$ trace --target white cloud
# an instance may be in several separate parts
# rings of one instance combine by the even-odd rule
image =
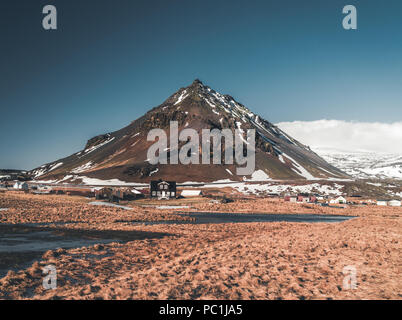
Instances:
[[[373,123],[359,122],[350,122],[338,120],[319,120],[315,121],[305,121],[283,122],[277,124],[278,127],[291,136],[302,143],[308,145],[313,149],[321,149],[334,150],[348,152],[361,152],[402,153],[402,122],[396,122],[391,124],[374,122]]]

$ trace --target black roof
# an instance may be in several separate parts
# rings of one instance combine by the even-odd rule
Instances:
[[[159,184],[163,182],[168,183],[169,185],[169,189],[176,189],[176,182],[174,181],[167,181],[160,179],[158,180],[154,180],[150,182],[150,185],[151,189],[156,189],[158,185]]]

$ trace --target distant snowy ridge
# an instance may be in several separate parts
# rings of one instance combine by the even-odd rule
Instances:
[[[335,150],[323,148],[313,148],[317,153],[329,163],[356,178],[365,179],[373,178],[374,179],[402,179],[402,154],[392,154],[368,152],[343,152],[339,150]]]

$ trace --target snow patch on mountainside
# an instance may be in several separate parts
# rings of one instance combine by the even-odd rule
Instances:
[[[318,178],[317,178],[312,175],[303,167],[301,165],[288,155],[286,154],[284,154],[285,157],[292,161],[296,169],[294,169],[292,168],[293,171],[302,176],[308,180],[318,180]]]
[[[70,171],[73,173],[80,173],[88,170],[92,168],[94,165],[92,161],[90,161],[88,162],[83,165],[76,168]]]
[[[244,181],[267,181],[271,180],[269,176],[263,171],[261,170],[257,170],[256,172],[255,170],[251,176],[251,179],[244,179]]]
[[[109,138],[105,141],[89,148],[85,150],[84,151],[85,155],[89,154],[103,146],[109,143],[115,139],[115,137],[111,137],[113,138]]]
[[[44,165],[38,169],[34,171],[33,170],[33,175],[34,179],[35,179],[54,170],[63,165],[63,162],[58,162],[60,163],[57,163],[49,165]]]
[[[185,99],[187,98],[189,94],[187,94],[187,90],[184,90],[178,98],[176,102],[173,104],[176,105],[180,103]]]
[[[171,121],[179,121],[181,127],[194,127],[199,133],[202,128],[215,128],[222,129],[227,128],[236,133],[234,141],[240,141],[250,147],[250,142],[245,139],[249,129],[255,130],[256,138],[256,144],[254,148],[256,153],[255,173],[251,176],[247,175],[246,180],[251,181],[263,181],[274,179],[319,180],[317,179],[349,178],[341,172],[331,166],[310,150],[310,148],[299,142],[268,121],[255,114],[242,104],[236,101],[229,95],[217,92],[196,79],[190,86],[180,89],[161,104],[120,130],[96,136],[88,140],[83,150],[73,155],[54,162],[64,162],[62,167],[49,174],[49,164],[31,171],[37,170],[41,180],[52,180],[73,175],[62,182],[68,182],[81,183],[77,175],[90,176],[102,179],[118,178],[124,180],[130,180],[147,181],[160,178],[180,182],[187,180],[200,180],[206,182],[234,176],[237,181],[243,178],[237,176],[235,171],[228,172],[223,166],[214,166],[214,178],[207,171],[195,166],[186,166],[180,163],[175,169],[168,172],[149,166],[147,151],[149,141],[145,140],[147,131],[157,127],[167,131]],[[101,165],[102,170],[93,170]],[[196,178],[192,179],[193,174]]]

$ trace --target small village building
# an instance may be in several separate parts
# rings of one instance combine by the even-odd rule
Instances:
[[[26,182],[22,182],[18,181],[14,184],[13,188],[17,190],[22,190],[27,191],[29,188],[28,184]]]
[[[387,206],[388,205],[388,201],[386,200],[377,200],[377,205],[380,206]]]
[[[101,188],[94,188],[92,189],[95,195],[95,198],[99,200],[104,199],[106,199],[111,202],[127,201],[134,200],[139,198],[143,198],[144,196],[142,193],[135,189],[131,188],[118,188],[105,187]]]
[[[125,195],[126,191],[122,189],[118,188],[119,189],[112,188],[111,190],[111,194],[112,198],[108,200],[110,200],[112,202],[117,202],[117,203],[122,200],[124,200]]]
[[[330,204],[346,204],[347,202],[347,200],[342,196],[338,196],[337,198],[333,199],[330,200]]]
[[[200,190],[184,190],[181,192],[181,196],[184,197],[197,197],[202,196],[202,191]]]
[[[311,195],[307,193],[299,193],[297,197],[297,202],[308,203],[313,203],[317,202],[317,199],[315,195]]]
[[[290,202],[294,203],[297,202],[297,196],[291,195],[286,195],[284,198],[284,200]]]
[[[143,198],[144,196],[141,192],[133,188],[119,188],[118,191],[119,192],[118,194],[121,200],[135,200],[139,198]]]
[[[279,193],[269,193],[267,195],[270,197],[276,198],[281,196],[280,195]]]
[[[396,207],[401,206],[401,201],[397,200],[392,200],[388,201],[388,206],[394,206]]]
[[[42,186],[38,186],[36,190],[38,190],[34,193],[50,194],[53,190],[53,188],[49,186],[44,186],[40,185]]]
[[[95,197],[97,200],[107,199],[111,199],[112,197],[112,188],[104,187],[97,187],[92,189],[92,193],[93,191],[95,195]]]
[[[310,197],[309,194],[305,193],[302,193],[298,194],[297,198],[297,202],[309,203],[308,202],[310,201]]]
[[[176,190],[176,182],[172,181],[169,181],[158,180],[154,181],[151,181],[150,186],[150,192],[151,198],[165,199],[176,198],[177,195]]]

